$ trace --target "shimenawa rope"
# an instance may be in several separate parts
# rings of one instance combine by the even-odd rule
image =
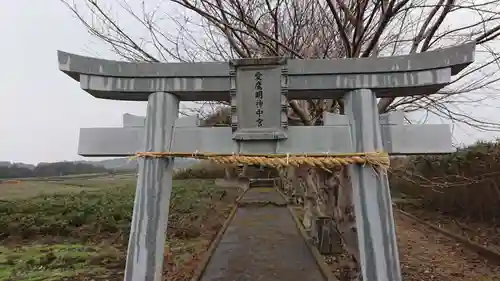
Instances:
[[[368,165],[384,169],[388,169],[389,165],[389,155],[384,152],[371,152],[343,154],[332,154],[328,153],[320,154],[246,154],[228,154],[206,153],[200,153],[196,152],[192,153],[166,152],[137,152],[135,157],[164,158],[171,157],[205,159],[221,164],[236,164],[259,165],[277,168],[281,167],[290,166],[308,165],[326,169],[338,166],[345,166],[353,164]]]

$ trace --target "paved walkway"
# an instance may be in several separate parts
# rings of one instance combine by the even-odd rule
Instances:
[[[238,209],[230,225],[227,229],[212,256],[200,281],[291,281],[295,280],[322,281],[326,280],[323,276],[298,229],[291,215],[285,205],[285,201],[274,188],[251,188],[240,201],[242,204]]]

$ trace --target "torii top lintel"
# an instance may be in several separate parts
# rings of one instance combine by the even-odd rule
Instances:
[[[291,59],[275,58],[235,60],[229,63],[219,62],[175,63],[137,63],[116,61],[93,58],[58,51],[59,69],[80,83],[82,88],[95,97],[104,99],[146,101],[150,93],[162,91],[172,93],[178,96],[181,101],[229,101],[231,88],[230,72],[239,66],[247,67],[249,63],[262,65],[267,64],[281,65],[287,80],[288,99],[320,98],[336,98],[354,89],[367,88],[372,90],[380,97],[390,97],[431,94],[437,91],[451,82],[451,76],[455,75],[474,61],[475,42],[465,44],[443,49],[404,56],[373,58],[339,59]]]

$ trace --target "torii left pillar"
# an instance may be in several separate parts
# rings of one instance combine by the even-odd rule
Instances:
[[[139,170],[128,249],[124,281],[135,281],[139,280],[150,281],[160,281],[162,277],[165,239],[168,219],[169,205],[172,188],[172,179],[174,160],[173,156],[168,158],[139,158]],[[143,146],[145,152],[170,152],[171,148],[174,124],[179,112],[179,102],[176,96],[161,91],[150,95],[148,101]]]

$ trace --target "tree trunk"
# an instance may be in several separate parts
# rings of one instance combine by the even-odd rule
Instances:
[[[233,166],[227,165],[229,166],[224,167],[225,175],[225,179],[227,180],[231,180],[235,179],[237,175]]]
[[[310,228],[315,217],[320,216],[326,216],[332,219],[335,231],[332,235],[340,236],[341,246],[348,258],[347,263],[342,265],[349,274],[345,280],[354,281],[362,280],[359,264],[359,255],[354,207],[352,201],[352,189],[346,168],[342,167],[332,171],[326,171],[322,169],[303,166],[296,168],[288,167],[280,170],[281,188],[285,194],[295,199],[295,203],[304,204],[304,216],[302,221],[305,228]],[[337,237],[331,237],[331,241],[338,241]]]
[[[249,176],[248,174],[249,166],[245,164],[241,169],[241,174],[240,172],[239,177],[244,178],[248,178]]]

